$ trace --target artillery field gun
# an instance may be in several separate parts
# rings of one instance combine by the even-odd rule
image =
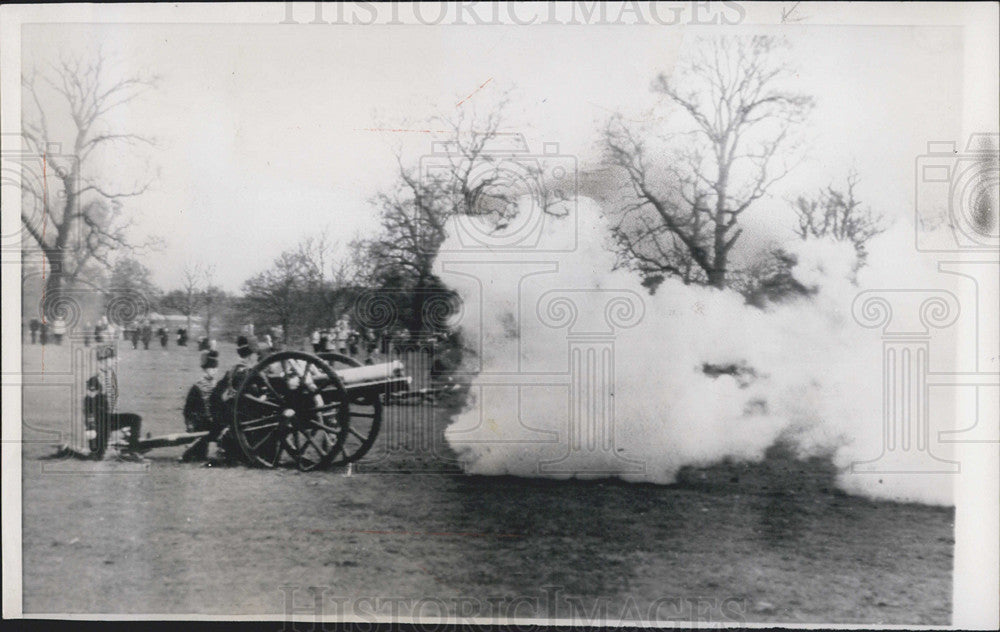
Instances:
[[[383,422],[384,400],[409,389],[412,378],[405,376],[402,361],[363,365],[351,357],[334,353],[312,354],[285,350],[266,357],[248,371],[229,405],[215,413],[224,416],[216,422],[226,424],[239,446],[242,459],[249,465],[271,468],[281,465],[293,465],[304,471],[346,464],[362,458],[374,444]],[[137,448],[144,453],[155,448],[193,443],[207,436],[209,432],[187,432],[141,439]]]

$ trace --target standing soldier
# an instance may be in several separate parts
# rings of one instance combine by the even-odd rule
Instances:
[[[44,320],[40,323],[39,334],[40,344],[44,346],[47,344],[48,338],[48,324]]]
[[[168,333],[165,327],[161,326],[157,331],[160,341],[162,348],[166,349],[168,340]]]
[[[31,344],[36,344],[37,336],[40,326],[40,321],[36,318],[31,318],[29,325],[31,340]]]

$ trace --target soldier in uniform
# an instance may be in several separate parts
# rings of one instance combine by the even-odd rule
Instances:
[[[210,433],[206,438],[206,443],[215,441],[218,447],[217,462],[230,463],[237,459],[240,449],[233,434],[229,428],[229,421],[232,417],[236,396],[253,365],[253,359],[256,349],[250,338],[242,335],[237,338],[237,350],[238,360],[216,384],[209,397],[209,410],[213,421]]]
[[[136,452],[141,430],[141,417],[137,414],[117,412],[118,390],[117,376],[110,362],[115,355],[113,347],[107,346],[96,349],[98,372],[88,379],[84,407],[91,456],[99,459],[104,456],[111,433],[124,430],[128,431],[127,450],[119,452],[119,459],[141,462],[145,460]]]
[[[210,397],[217,384],[216,375],[218,367],[218,351],[211,349],[207,349],[202,353],[200,364],[204,374],[191,388],[188,393],[183,412],[186,428],[188,432],[212,431],[214,425],[212,412],[210,406]],[[207,458],[208,438],[204,437],[196,442],[185,451],[180,460],[184,462],[198,460],[203,460]]]

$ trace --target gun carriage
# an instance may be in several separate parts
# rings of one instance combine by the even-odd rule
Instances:
[[[269,468],[287,465],[306,471],[346,464],[360,459],[369,451],[376,440],[383,421],[384,400],[409,389],[411,379],[403,374],[403,364],[398,361],[363,366],[351,357],[335,353],[312,354],[295,351],[284,351],[268,355],[245,373],[239,383],[230,385],[236,394],[225,404],[210,407],[215,424],[227,424],[243,461],[254,466]],[[186,444],[207,438],[208,432],[188,432],[140,440],[139,449],[144,452],[157,447]]]

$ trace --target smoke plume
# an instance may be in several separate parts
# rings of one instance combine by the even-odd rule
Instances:
[[[476,372],[467,407],[454,418],[445,435],[468,473],[536,477],[618,477],[631,481],[672,483],[683,465],[708,465],[726,458],[757,461],[779,439],[792,444],[802,456],[830,455],[839,471],[838,485],[848,492],[881,498],[952,504],[951,476],[913,472],[910,462],[918,453],[902,451],[899,463],[883,453],[883,349],[879,330],[862,328],[852,312],[856,297],[868,288],[930,287],[936,270],[914,252],[911,228],[902,223],[869,244],[868,265],[858,270],[855,249],[848,243],[790,239],[781,245],[797,259],[791,274],[813,294],[759,308],[747,305],[740,294],[665,280],[651,296],[634,272],[615,269],[607,225],[596,202],[581,197],[574,215],[546,220],[540,239],[528,252],[509,254],[480,247],[472,254],[454,223],[437,263],[439,276],[463,298],[462,330],[467,344],[476,352],[467,364]],[[570,344],[582,350],[575,374]],[[874,460],[876,472],[855,472]],[[935,456],[947,459],[947,451],[935,445]],[[490,265],[465,265],[475,258]]]

